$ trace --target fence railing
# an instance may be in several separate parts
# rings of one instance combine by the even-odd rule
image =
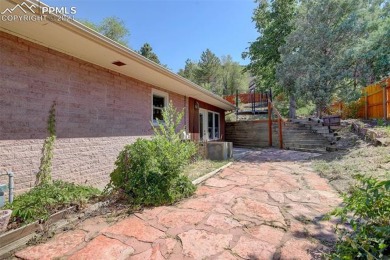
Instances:
[[[240,103],[247,104],[254,102],[262,102],[269,99],[269,94],[267,93],[254,93],[256,94],[250,93],[240,93],[242,94],[238,94],[238,99]],[[224,99],[233,104],[237,106],[236,101],[237,96],[235,95],[231,95],[227,96],[224,96]]]

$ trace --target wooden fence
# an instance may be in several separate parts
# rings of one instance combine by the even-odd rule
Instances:
[[[377,83],[368,86],[364,88],[362,92],[362,96],[359,100],[347,105],[341,102],[336,102],[329,106],[328,111],[331,114],[335,114],[340,115],[344,118],[351,117],[351,110],[356,110],[356,117],[368,119],[390,119],[390,77]]]
[[[279,139],[279,132],[276,126],[277,120],[273,120],[274,126],[273,124],[272,139],[274,140],[270,146],[269,129],[269,120],[256,120],[254,121],[247,121],[227,122],[226,124],[225,137],[226,141],[233,142],[233,146],[252,147],[267,147],[271,146],[278,147],[280,146],[278,139]]]
[[[264,102],[262,101],[268,100],[268,94],[260,93],[252,94],[254,93],[241,93],[243,94],[238,94],[238,98],[240,103],[246,104],[254,102]],[[227,96],[224,96],[224,99],[235,105],[236,105],[236,95],[231,95]]]

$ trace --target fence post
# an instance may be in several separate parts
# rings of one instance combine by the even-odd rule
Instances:
[[[283,135],[282,124],[282,120],[279,116],[278,122],[279,126],[279,145],[280,149],[283,149]]]
[[[386,120],[387,120],[387,98],[386,87],[387,86],[383,87],[383,119]]]
[[[272,146],[272,107],[271,102],[268,102],[268,124],[269,140],[269,146],[273,147]]]
[[[365,91],[365,118],[367,121],[368,117],[368,98],[367,91]]]

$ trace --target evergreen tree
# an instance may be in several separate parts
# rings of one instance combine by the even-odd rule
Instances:
[[[199,63],[198,61],[198,69],[196,75],[197,80],[201,86],[202,86],[216,94],[222,94],[222,88],[220,80],[221,68],[221,63],[219,58],[213,53],[208,49],[202,53]]]
[[[159,59],[158,57],[153,51],[152,47],[147,43],[146,43],[140,48],[139,53],[139,54],[158,64],[161,64]]]
[[[301,4],[295,25],[295,29],[286,39],[286,44],[280,49],[282,53],[281,63],[278,67],[278,76],[280,83],[291,87],[290,91],[294,92],[311,100],[316,104],[319,117],[323,108],[330,103],[335,93],[341,89],[345,92],[345,83],[350,78],[348,75],[351,68],[350,60],[346,58],[345,52],[354,48],[357,44],[360,38],[364,36],[367,32],[365,23],[361,16],[364,11],[364,1],[356,0],[304,0]]]
[[[113,16],[104,19],[98,24],[96,24],[90,21],[86,20],[80,20],[81,23],[94,30],[111,39],[116,42],[128,47],[128,40],[127,40],[130,35],[129,31],[126,27],[124,23],[124,21],[117,17]]]

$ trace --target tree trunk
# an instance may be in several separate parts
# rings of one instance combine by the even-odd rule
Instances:
[[[289,98],[290,99],[289,102],[289,118],[291,119],[295,119],[296,117],[296,104],[295,95],[291,94]]]
[[[317,116],[318,118],[322,118],[322,106],[320,105],[316,105]]]

